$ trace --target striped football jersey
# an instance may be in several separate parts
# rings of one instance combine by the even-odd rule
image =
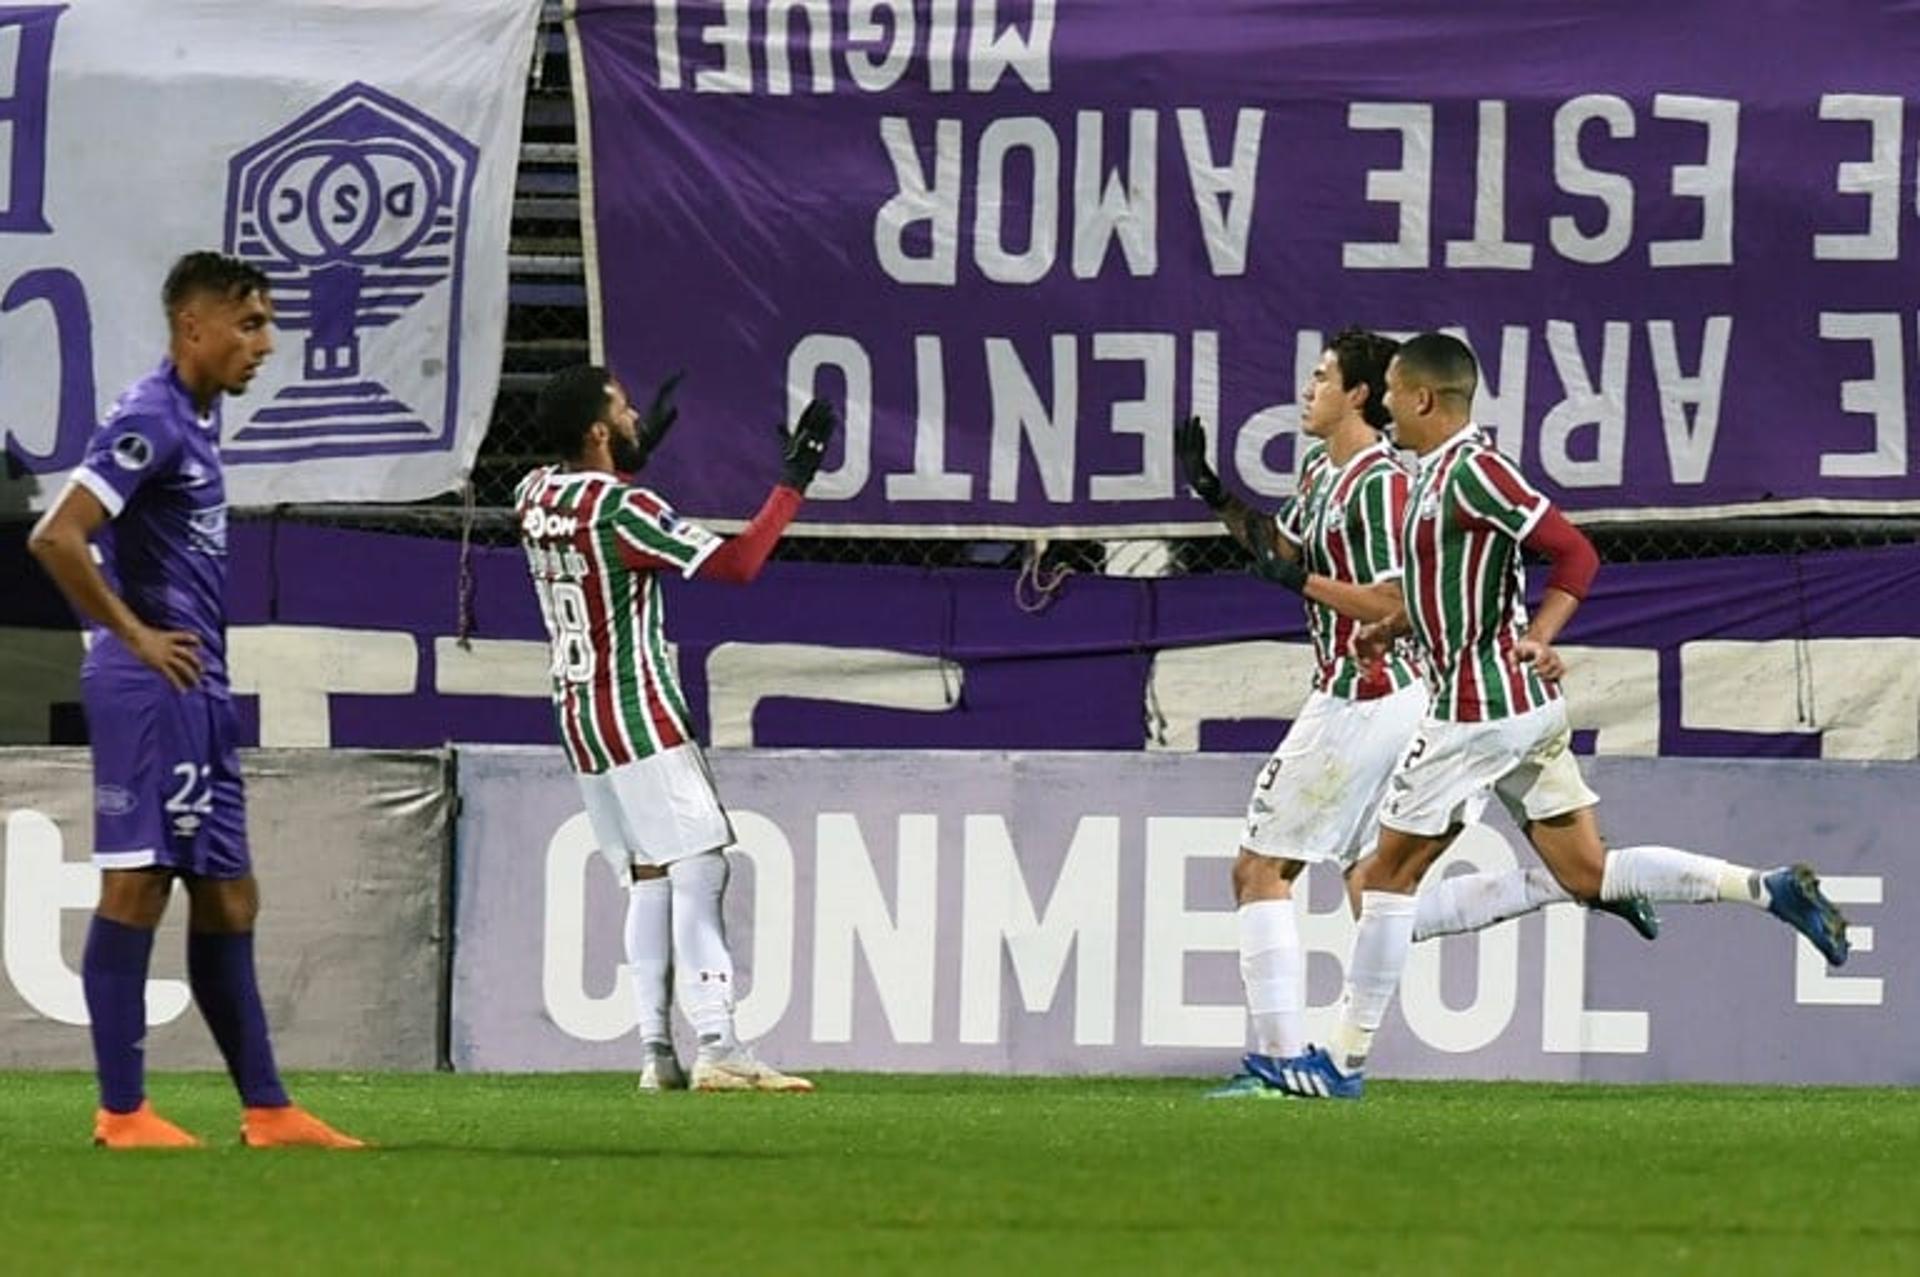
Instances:
[[[1409,477],[1384,439],[1362,450],[1336,469],[1324,444],[1315,444],[1304,457],[1295,498],[1275,519],[1279,532],[1301,549],[1307,571],[1343,582],[1365,585],[1396,580],[1402,573],[1401,525],[1409,488]],[[1358,623],[1313,600],[1304,601],[1316,663],[1314,689],[1345,700],[1372,699],[1416,682],[1419,674],[1406,644],[1395,643],[1384,661],[1370,670],[1350,654]]]
[[[1508,718],[1536,709],[1559,697],[1558,689],[1516,658],[1515,647],[1528,625],[1521,543],[1552,506],[1476,427],[1469,425],[1421,461],[1412,485],[1404,533],[1406,568],[1403,584],[1412,631],[1430,663],[1435,695],[1430,714],[1443,721],[1476,722]]]
[[[677,517],[657,494],[604,473],[547,466],[531,471],[516,488],[514,511],[550,643],[550,671],[558,730],[571,765],[577,772],[598,773],[692,740],[688,713],[664,634],[664,598],[657,574],[672,569],[689,578],[722,541],[712,532]]]

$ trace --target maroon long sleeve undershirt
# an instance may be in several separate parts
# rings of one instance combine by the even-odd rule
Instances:
[[[745,584],[754,580],[786,528],[798,512],[803,500],[802,493],[782,483],[773,489],[760,510],[742,532],[725,540],[701,565],[695,574],[696,579]]]
[[[1547,589],[1557,589],[1583,601],[1599,568],[1599,558],[1588,538],[1555,507],[1549,510],[1524,540],[1524,546],[1550,559],[1552,570],[1547,583]]]

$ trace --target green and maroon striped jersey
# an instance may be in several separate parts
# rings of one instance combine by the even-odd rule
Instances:
[[[1316,444],[1304,456],[1295,498],[1276,518],[1277,529],[1301,550],[1307,571],[1344,582],[1364,585],[1395,580],[1402,574],[1401,526],[1410,480],[1384,440],[1362,450],[1336,469],[1324,444]],[[1304,601],[1316,662],[1314,689],[1343,699],[1362,700],[1384,695],[1416,681],[1419,676],[1407,646],[1396,643],[1381,664],[1369,669],[1350,654],[1358,623],[1315,601]]]
[[[1430,713],[1443,721],[1474,722],[1504,719],[1536,709],[1559,697],[1559,689],[1516,658],[1515,645],[1524,636],[1528,620],[1521,543],[1552,506],[1475,426],[1469,425],[1421,460],[1413,481],[1405,528],[1406,571],[1403,582],[1409,620],[1419,644],[1429,658],[1435,693]]]
[[[658,495],[606,473],[546,466],[531,471],[515,489],[515,508],[521,539],[550,641],[552,687],[558,729],[571,765],[577,772],[598,773],[692,740],[687,710],[664,635],[664,599],[657,573],[674,569],[689,578],[722,541],[712,532],[677,517]]]

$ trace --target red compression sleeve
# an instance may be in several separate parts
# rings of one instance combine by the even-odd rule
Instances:
[[[697,579],[740,584],[751,582],[757,575],[782,534],[799,510],[803,499],[799,491],[783,484],[774,488],[761,509],[741,533],[726,540],[703,562],[695,574]]]
[[[1524,546],[1547,557],[1552,562],[1552,571],[1546,588],[1560,590],[1577,599],[1584,600],[1599,567],[1599,559],[1590,541],[1556,508],[1551,508],[1524,540]]]

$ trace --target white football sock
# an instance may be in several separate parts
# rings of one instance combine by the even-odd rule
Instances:
[[[633,988],[640,1037],[647,1043],[670,1042],[671,894],[667,877],[630,881],[624,934],[626,955]]]
[[[1304,973],[1295,906],[1291,899],[1251,901],[1237,910],[1241,971],[1257,1054],[1288,1058],[1306,1051],[1303,1023]]]
[[[1611,901],[1639,897],[1658,902],[1703,903],[1722,901],[1746,903],[1764,908],[1769,901],[1759,871],[1715,857],[1701,855],[1669,847],[1652,845],[1613,849],[1606,854],[1600,898]]]
[[[1373,1038],[1384,1019],[1409,955],[1417,907],[1416,896],[1367,890],[1361,894],[1361,909],[1338,1023],[1329,1049],[1337,1068],[1350,1073],[1364,1068]]]
[[[1545,905],[1572,899],[1571,895],[1545,870],[1538,867],[1501,873],[1469,873],[1440,878],[1423,887],[1418,894],[1413,936],[1415,942],[1443,935],[1471,932],[1537,910]]]
[[[733,1022],[733,963],[725,940],[722,907],[729,867],[724,853],[715,850],[674,861],[668,871],[672,897],[672,945],[674,960],[674,980],[680,1006],[700,1038],[704,1049],[728,1050],[735,1045]]]

